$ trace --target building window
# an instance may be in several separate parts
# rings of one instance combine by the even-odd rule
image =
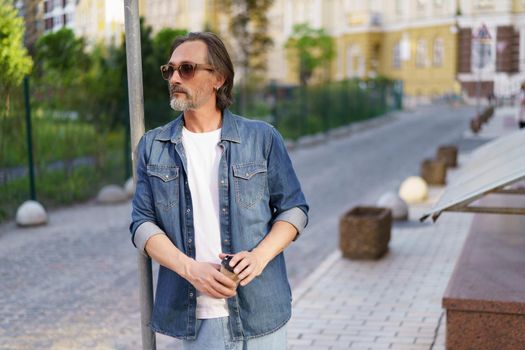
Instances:
[[[402,42],[398,41],[394,44],[392,51],[392,67],[398,69],[402,68],[401,67],[401,43]]]
[[[65,19],[65,25],[68,25],[73,22],[73,13],[67,13]]]
[[[349,46],[347,49],[346,62],[346,77],[349,78],[353,77],[354,75],[354,71],[353,50],[352,46]]]
[[[53,19],[52,17],[50,18],[45,19],[45,30],[49,30],[53,28]]]
[[[442,38],[439,37],[434,40],[433,47],[433,65],[438,67],[443,65],[444,49],[444,42]]]
[[[356,45],[352,45],[347,48],[346,73],[346,77],[349,78],[359,77],[364,75],[364,61],[361,52],[360,47]]]
[[[427,63],[427,45],[426,40],[422,39],[417,40],[416,51],[416,66],[419,67],[425,67]]]

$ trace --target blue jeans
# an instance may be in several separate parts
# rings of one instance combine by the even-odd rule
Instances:
[[[272,350],[286,350],[287,338],[286,325],[282,327],[275,332],[259,337],[250,339],[245,341],[232,341],[230,331],[228,325],[228,317],[197,320],[197,339],[193,341],[183,340],[183,350]]]

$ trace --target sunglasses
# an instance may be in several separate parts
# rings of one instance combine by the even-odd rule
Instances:
[[[172,77],[175,71],[178,71],[179,75],[181,79],[188,80],[193,78],[196,70],[201,69],[203,70],[214,71],[213,66],[205,64],[189,63],[183,63],[177,66],[171,64],[167,64],[160,66],[161,73],[164,80],[170,80]]]

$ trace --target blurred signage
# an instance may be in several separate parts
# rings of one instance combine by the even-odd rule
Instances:
[[[473,64],[475,68],[480,69],[484,68],[491,60],[492,54],[492,37],[488,29],[484,23],[475,31],[473,38],[472,45],[472,52]]]

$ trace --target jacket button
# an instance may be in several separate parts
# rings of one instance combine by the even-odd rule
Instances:
[[[190,237],[188,240],[188,243],[192,243],[192,239]]]
[[[190,297],[193,297],[193,293],[191,291],[189,294]]]

